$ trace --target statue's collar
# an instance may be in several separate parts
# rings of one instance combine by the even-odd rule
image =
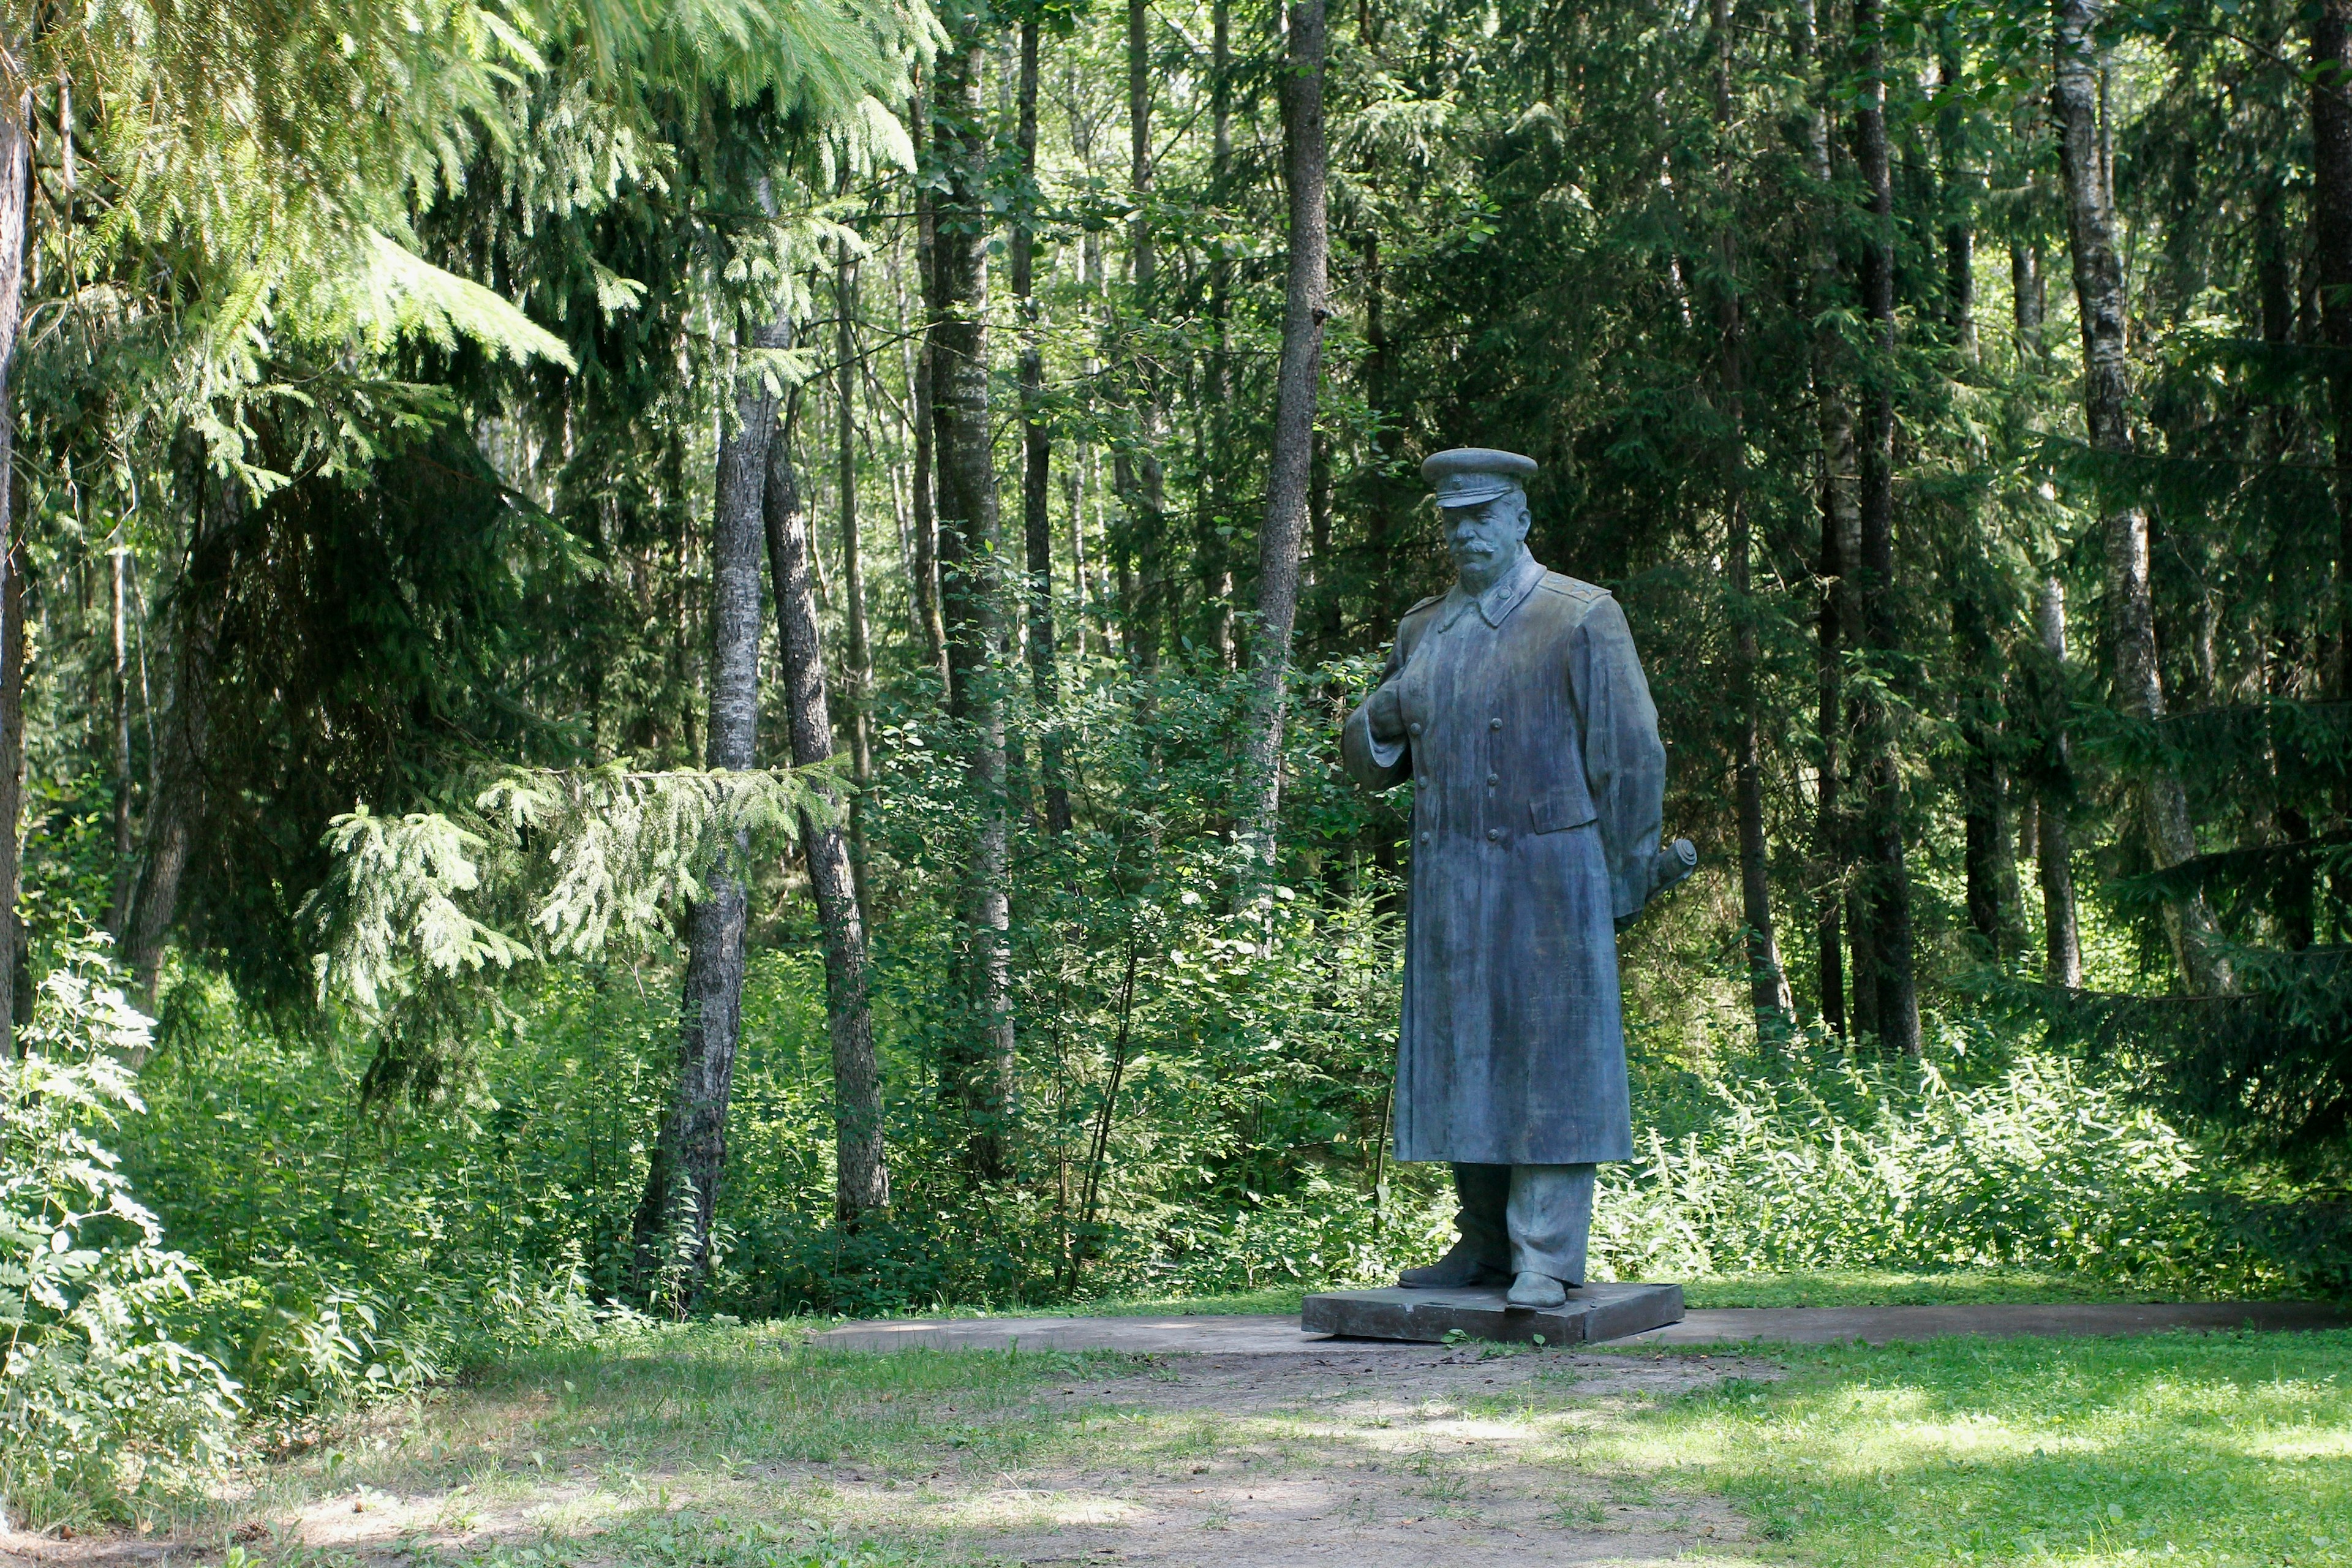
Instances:
[[[1489,626],[1499,628],[1547,573],[1545,568],[1524,551],[1517,566],[1495,585],[1475,599],[1457,582],[1447,595],[1436,628],[1445,632],[1473,605]]]

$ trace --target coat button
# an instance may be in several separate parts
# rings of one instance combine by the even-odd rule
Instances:
[[[1502,837],[1501,829],[1490,827],[1486,832],[1486,837],[1489,841],[1499,841]]]
[[[1422,735],[1423,731],[1423,724],[1419,721],[1413,721],[1408,727],[1409,734],[1414,737]]]
[[[1425,829],[1419,834],[1419,842],[1425,845],[1431,841],[1431,833]]]
[[[1503,721],[1499,716],[1490,718],[1490,730],[1498,731],[1503,727]]]
[[[1497,786],[1499,783],[1499,774],[1491,773],[1486,777],[1486,782],[1489,788]]]

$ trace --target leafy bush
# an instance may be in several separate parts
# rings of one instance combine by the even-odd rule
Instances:
[[[217,1363],[173,1337],[174,1312],[192,1298],[197,1270],[184,1255],[164,1248],[161,1224],[138,1201],[101,1138],[143,1110],[121,1055],[144,1053],[149,1024],[112,984],[104,953],[86,944],[68,952],[39,984],[31,1018],[20,1032],[21,1059],[0,1059],[0,1504],[33,1526],[88,1510],[112,1510],[140,1489],[176,1489],[204,1476],[226,1453],[237,1402],[237,1386]]]
[[[1604,1168],[1596,1216],[1595,1258],[1622,1279],[1884,1265],[1913,1268],[2011,1266],[2074,1272],[2194,1293],[2343,1289],[2347,1281],[2344,1237],[2290,1234],[2273,1214],[2303,1205],[2267,1204],[2249,1173],[2216,1172],[2205,1152],[2135,1097],[2124,1081],[2053,1050],[2017,1049],[1999,1067],[1976,1068],[1948,1032],[1943,1057],[1897,1063],[1816,1045],[1811,1055],[1694,1081],[1710,1114],[1675,1141],[1654,1135],[1637,1162]]]

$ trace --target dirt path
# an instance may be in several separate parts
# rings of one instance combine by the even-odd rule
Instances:
[[[1754,1359],[1449,1352],[1169,1356],[1070,1363],[1087,1374],[1024,1387],[994,1405],[949,1386],[925,1397],[858,1394],[845,1418],[891,1410],[911,1437],[861,1463],[763,1462],[752,1454],[625,1464],[525,1447],[562,1436],[530,1419],[545,1396],[525,1390],[434,1415],[447,1449],[467,1455],[471,1472],[396,1473],[255,1494],[241,1537],[257,1559],[297,1551],[306,1563],[497,1562],[529,1550],[543,1563],[620,1564],[692,1551],[692,1560],[719,1566],[788,1562],[824,1542],[880,1542],[924,1563],[1134,1563],[1181,1568],[1398,1568],[1665,1563],[1698,1552],[1729,1564],[1748,1560],[1748,1526],[1720,1500],[1581,1462],[1584,1439],[1619,1426],[1646,1405],[1733,1377],[1774,1378],[1777,1366]],[[224,1541],[0,1537],[0,1563],[72,1568],[218,1561]],[[1034,1434],[1010,1464],[974,1458],[973,1432]]]

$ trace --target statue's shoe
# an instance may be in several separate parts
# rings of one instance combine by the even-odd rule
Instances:
[[[1458,1289],[1502,1284],[1509,1278],[1509,1269],[1489,1263],[1474,1253],[1465,1241],[1457,1241],[1445,1256],[1434,1264],[1403,1269],[1399,1278],[1400,1286],[1408,1289]]]
[[[1566,1304],[1566,1290],[1562,1282],[1551,1277],[1530,1271],[1522,1271],[1517,1274],[1507,1299],[1507,1305],[1511,1307],[1538,1310],[1556,1308]]]

